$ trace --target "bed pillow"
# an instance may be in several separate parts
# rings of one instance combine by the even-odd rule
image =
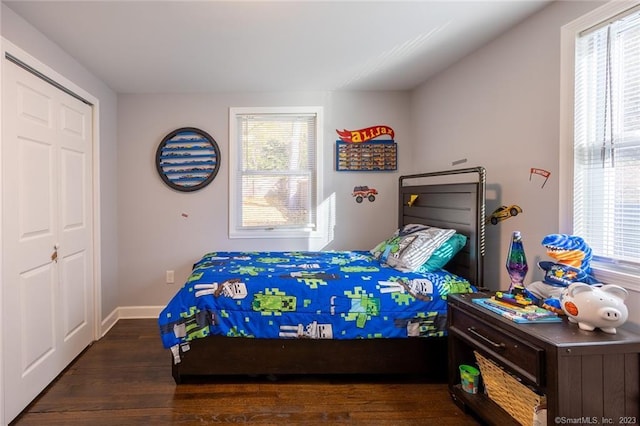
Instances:
[[[456,232],[452,229],[444,229],[418,224],[409,224],[398,230],[388,239],[378,244],[375,248],[371,250],[371,254],[382,263],[403,272],[413,272],[423,265],[432,254]]]
[[[441,269],[466,245],[467,237],[462,234],[455,233],[436,250],[433,253],[426,261],[425,263],[418,268],[418,272],[434,272],[437,270]]]

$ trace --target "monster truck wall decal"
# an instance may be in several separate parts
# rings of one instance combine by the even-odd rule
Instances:
[[[353,190],[352,195],[357,203],[362,203],[364,199],[368,199],[370,202],[374,202],[376,197],[374,196],[378,195],[378,191],[374,188],[370,188],[367,186],[355,186]]]

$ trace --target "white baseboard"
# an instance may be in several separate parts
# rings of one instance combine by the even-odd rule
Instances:
[[[115,309],[101,322],[101,338],[116,324],[119,319],[148,319],[152,318],[157,319],[164,306],[127,306],[125,307],[119,307]]]
[[[102,322],[101,324],[100,335],[99,337],[101,338],[115,325],[118,320],[118,308],[117,308],[109,314]]]

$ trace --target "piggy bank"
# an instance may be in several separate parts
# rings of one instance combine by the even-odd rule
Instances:
[[[628,310],[624,302],[629,293],[623,288],[616,285],[589,285],[582,283],[572,283],[562,293],[560,299],[562,308],[570,322],[577,323],[581,330],[593,331],[596,327],[607,333],[616,334],[616,328],[624,323],[628,316]]]

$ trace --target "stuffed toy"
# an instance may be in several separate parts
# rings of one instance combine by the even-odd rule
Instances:
[[[545,271],[544,280],[530,283],[525,289],[528,297],[540,306],[560,314],[564,313],[561,307],[560,298],[562,291],[571,284],[579,282],[591,285],[599,282],[592,277],[590,263],[592,256],[592,251],[589,245],[579,236],[563,234],[550,234],[543,238],[542,243],[548,256],[556,261],[542,261],[538,263],[538,267]]]

